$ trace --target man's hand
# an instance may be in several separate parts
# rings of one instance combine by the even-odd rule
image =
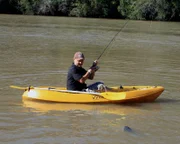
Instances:
[[[92,65],[91,67],[93,67],[97,66],[98,62],[99,61],[95,60]]]
[[[97,66],[98,62],[99,61],[95,60],[90,68],[90,70],[91,68],[93,72],[95,72],[100,68]]]
[[[95,72],[95,68],[93,67],[91,67],[88,71],[89,74],[91,74]]]

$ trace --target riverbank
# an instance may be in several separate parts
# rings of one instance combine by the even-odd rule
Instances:
[[[46,1],[42,0],[35,1],[37,0],[28,1],[30,0],[0,0],[0,13],[9,14],[13,14],[34,15],[59,16],[74,17],[78,17],[101,18],[121,19],[140,20],[145,20],[168,21],[180,21],[180,4],[179,0],[175,0],[172,2],[168,0],[146,0],[148,1],[140,0],[131,0],[127,1],[121,0],[104,0],[100,1],[94,0],[88,0],[84,1],[80,0],[50,0]]]

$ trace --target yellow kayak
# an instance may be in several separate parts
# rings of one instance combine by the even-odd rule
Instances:
[[[103,92],[90,92],[76,91],[66,90],[66,88],[60,87],[51,87],[47,86],[35,87],[26,87],[10,86],[13,88],[21,89],[25,90],[22,96],[24,100],[25,99],[37,100],[53,102],[70,103],[132,103],[149,102],[153,102],[156,98],[160,96],[160,95],[164,90],[165,89],[161,86],[130,86],[116,87],[112,87],[108,90]]]

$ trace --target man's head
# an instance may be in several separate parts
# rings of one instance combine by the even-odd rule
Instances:
[[[74,64],[79,67],[81,67],[83,65],[85,57],[84,56],[82,52],[76,52],[74,55]]]

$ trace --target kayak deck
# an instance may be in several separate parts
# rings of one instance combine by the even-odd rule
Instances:
[[[59,87],[54,87],[43,86],[39,87],[30,87],[26,89],[22,96],[24,100],[25,99],[38,100],[53,102],[72,103],[131,103],[152,102],[160,96],[160,95],[164,90],[165,89],[161,86],[130,86],[116,87],[112,87],[106,91],[102,92],[91,92],[71,91],[65,89],[67,88]]]

